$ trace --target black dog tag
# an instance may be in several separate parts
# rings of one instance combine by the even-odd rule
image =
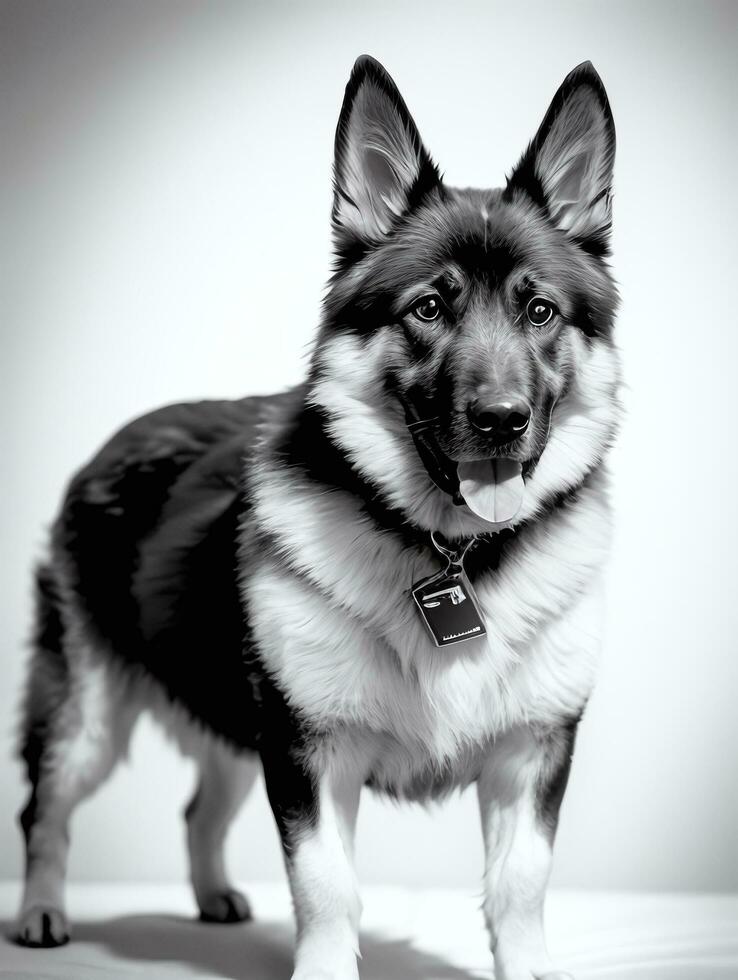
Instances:
[[[455,551],[442,544],[432,535],[433,545],[447,560],[447,567],[442,571],[413,585],[412,595],[422,618],[436,646],[441,647],[485,635],[486,631],[474,591],[463,569],[463,559],[471,541],[460,551]]]

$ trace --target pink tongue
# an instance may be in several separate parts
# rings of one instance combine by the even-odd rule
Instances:
[[[492,523],[505,523],[511,521],[521,509],[525,487],[522,475],[522,468],[519,462],[505,458],[459,462],[457,470],[460,483],[460,492],[469,508],[483,519]]]

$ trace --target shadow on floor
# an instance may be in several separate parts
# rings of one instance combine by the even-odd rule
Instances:
[[[101,969],[113,966],[120,971],[127,963],[135,962],[137,976],[144,962],[152,965],[144,975],[155,979],[157,962],[170,968],[178,963],[188,967],[188,975],[204,975],[232,980],[289,980],[291,974],[294,930],[285,924],[256,922],[239,925],[206,925],[181,916],[155,914],[123,916],[95,922],[78,921],[75,925],[72,944],[50,953],[65,959],[74,952],[74,943],[94,945],[99,948],[105,962],[100,964]],[[369,933],[362,933],[361,942],[362,951],[361,980],[477,980],[481,975],[461,969],[439,956],[417,949],[407,940],[381,939]],[[24,968],[29,968],[37,951],[23,949]],[[4,937],[12,936],[13,924],[7,921],[0,924]]]

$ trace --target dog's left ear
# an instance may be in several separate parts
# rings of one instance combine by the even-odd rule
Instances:
[[[380,242],[389,235],[396,220],[412,209],[431,189],[440,185],[438,172],[422,143],[416,126],[394,82],[382,66],[368,55],[357,60],[348,83],[336,133],[335,147],[333,224],[338,252],[349,253],[356,246],[366,247]]]
[[[584,62],[569,74],[556,94],[536,135],[509,179],[506,194],[509,198],[515,190],[523,190],[547,211],[552,221],[589,252],[600,255],[608,251],[611,222],[611,191],[615,146],[614,122],[603,83],[590,62]]]

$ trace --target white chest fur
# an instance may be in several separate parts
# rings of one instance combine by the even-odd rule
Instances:
[[[318,725],[362,731],[371,742],[376,780],[399,790],[425,769],[468,768],[477,750],[498,733],[519,722],[553,723],[580,711],[591,690],[598,649],[599,574],[609,540],[609,516],[604,494],[598,483],[582,490],[578,501],[523,534],[498,569],[482,577],[476,586],[488,636],[439,650],[430,642],[409,594],[411,584],[437,568],[430,553],[404,547],[397,536],[379,531],[351,497],[342,493],[319,494],[312,485],[289,476],[289,490],[279,470],[259,474],[256,508],[260,525],[275,540],[280,554],[252,561],[253,573],[245,583],[249,612],[266,667],[296,708]]]

